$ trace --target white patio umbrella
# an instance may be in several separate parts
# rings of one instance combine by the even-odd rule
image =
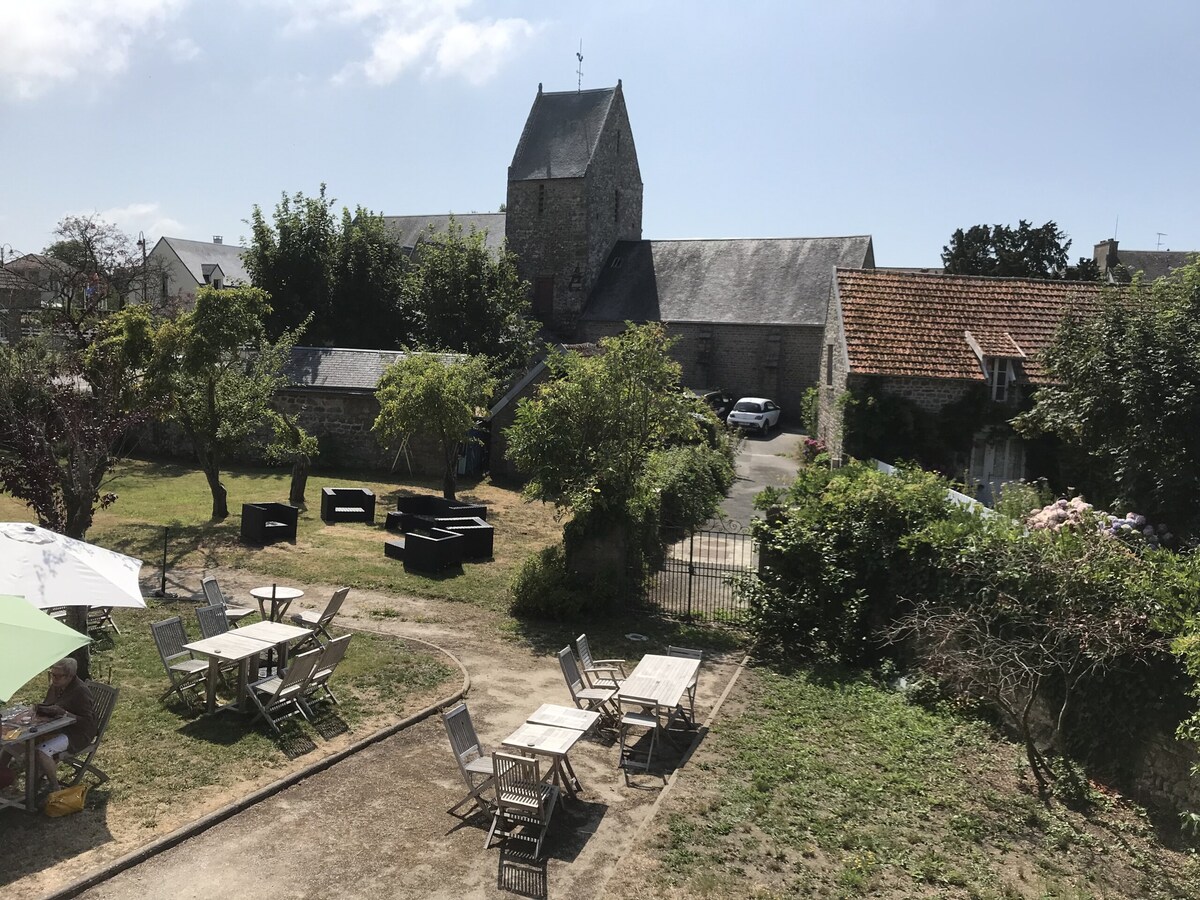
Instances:
[[[138,582],[141,560],[108,550],[26,523],[0,523],[0,594],[20,595],[36,607],[78,606],[145,607]]]

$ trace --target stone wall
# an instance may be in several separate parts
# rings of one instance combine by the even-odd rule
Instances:
[[[553,278],[552,308],[548,314],[535,310],[558,334],[569,337],[615,241],[622,239],[637,240],[641,239],[643,189],[636,154],[622,93],[619,88],[585,177],[508,182],[505,228],[508,249],[516,254],[519,274],[537,292],[538,279]]]
[[[276,405],[279,410],[295,417],[301,427],[318,438],[320,451],[315,467],[317,471],[350,470],[385,472],[393,471],[403,476],[440,477],[443,471],[440,445],[430,438],[418,436],[411,441],[404,455],[382,448],[371,429],[380,409],[373,394],[290,389],[276,396]],[[136,453],[194,460],[194,453],[184,434],[175,426],[155,423],[147,427],[136,448]],[[259,466],[266,462],[262,449],[270,435],[264,431],[248,448],[228,461]]]
[[[793,424],[799,422],[803,392],[817,383],[822,328],[811,326],[744,325],[697,323],[666,323],[668,335],[678,339],[670,353],[681,364],[683,385],[699,389],[727,389],[737,397],[760,396],[775,400],[783,408],[783,422]],[[579,339],[593,342],[604,336],[619,334],[625,327],[624,322],[588,322],[581,325]]]

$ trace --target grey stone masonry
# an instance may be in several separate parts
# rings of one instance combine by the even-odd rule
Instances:
[[[519,274],[533,286],[535,313],[558,334],[569,337],[615,241],[641,239],[643,189],[635,147],[620,83],[615,88],[600,92],[541,93],[540,87],[509,172],[505,227],[508,248],[517,255]],[[576,157],[558,175],[550,161],[582,146],[590,156],[582,161]],[[597,115],[597,105],[607,102],[607,108]],[[531,164],[545,156],[546,165]]]

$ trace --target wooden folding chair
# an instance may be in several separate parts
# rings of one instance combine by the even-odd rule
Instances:
[[[259,711],[255,718],[264,717],[277,736],[281,733],[276,721],[298,713],[307,720],[311,712],[304,703],[303,694],[322,651],[315,649],[291,658],[290,665],[283,676],[273,675],[254,682],[248,686],[248,695]],[[289,707],[293,710],[286,713],[280,711]]]
[[[210,606],[222,606],[229,623],[235,626],[244,618],[256,612],[253,608],[233,606],[227,602],[214,576],[204,576],[201,583],[202,590]]]
[[[458,809],[472,800],[486,812],[496,805],[483,794],[493,783],[493,758],[479,742],[466,703],[460,702],[443,713],[443,722],[462,777],[467,788],[467,794],[446,811],[454,816]]]
[[[617,659],[594,660],[591,654],[587,633],[578,635],[576,642],[580,665],[592,688],[609,689],[615,689],[622,683],[627,676],[624,667],[624,661]]]
[[[159,699],[164,700],[173,692],[177,692],[187,705],[191,707],[191,699],[185,691],[203,689],[209,665],[207,661],[197,659],[183,646],[188,640],[181,618],[176,616],[151,624],[153,638],[171,684]]]
[[[82,779],[86,772],[90,772],[97,777],[99,785],[109,780],[107,774],[91,762],[102,741],[117,700],[118,689],[106,684],[95,682],[88,682],[88,689],[92,699],[94,714],[97,726],[96,733],[91,742],[77,752],[65,751],[56,758],[59,763],[71,767],[74,771],[66,786],[76,786]]]
[[[338,700],[329,687],[329,681],[344,657],[353,634],[347,634],[329,642],[323,649],[304,692],[304,698],[306,702],[315,697],[318,691],[322,691],[331,703],[337,704]]]
[[[226,633],[230,630],[226,607],[219,605],[196,608],[196,614],[203,639]]]
[[[321,644],[320,638],[323,636],[327,641],[333,639],[328,629],[339,610],[349,592],[350,587],[343,587],[335,591],[324,610],[319,613],[312,611],[306,610],[295,613],[290,616],[290,620],[297,625],[309,628],[312,634],[304,639],[303,643],[312,643]]]
[[[611,705],[617,693],[615,689],[587,687],[580,674],[571,648],[567,645],[558,654],[561,668],[573,701],[578,708],[599,712],[603,718],[611,722],[615,718]]]
[[[623,769],[626,783],[629,783],[629,768],[633,766],[649,773],[659,730],[662,726],[658,704],[655,699],[619,695],[617,701],[620,712],[619,731],[620,752],[619,759],[619,767]],[[643,760],[635,759],[642,754],[627,742],[629,733],[633,728],[649,732],[650,743]]]
[[[559,790],[557,785],[541,782],[538,761],[532,758],[497,752],[492,756],[496,801],[492,824],[485,843],[485,849],[490,848],[494,836],[498,835],[503,839],[514,838],[534,843],[533,859],[540,859],[541,851],[558,798]]]
[[[703,662],[703,651],[696,649],[692,649],[674,646],[669,646],[667,655],[671,657],[677,657],[695,659]],[[690,682],[687,688],[687,695],[689,699],[689,708],[687,719],[690,724],[695,725],[695,698],[698,679],[699,666],[696,674]],[[682,713],[681,706],[678,711]]]

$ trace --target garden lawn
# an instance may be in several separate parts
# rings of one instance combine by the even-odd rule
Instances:
[[[283,738],[276,738],[262,721],[252,725],[249,717],[227,712],[208,717],[187,709],[175,694],[165,705],[158,700],[168,681],[150,633],[150,622],[174,615],[185,615],[190,634],[197,632],[190,601],[157,605],[151,600],[149,610],[117,610],[114,615],[122,634],[101,637],[92,656],[92,677],[116,685],[120,691],[115,711],[95,760],[111,779],[88,794],[88,810],[69,819],[49,819],[9,810],[0,810],[0,847],[22,847],[21,853],[0,853],[0,886],[111,841],[136,845],[263,786],[429,704],[457,687],[461,675],[447,658],[397,638],[356,632],[346,656],[330,683],[340,705],[321,704],[314,724],[293,716],[281,724]],[[18,692],[13,701],[40,702],[45,692],[45,675],[39,675]]]
[[[779,897],[1168,898],[1200,896],[1200,865],[1192,850],[1164,847],[1144,811],[1109,792],[1094,792],[1091,804],[1082,811],[1043,805],[1035,796],[1017,746],[995,736],[986,725],[915,705],[865,680],[807,672],[787,674],[763,669],[747,671],[722,715],[655,821],[645,858],[627,861],[623,875],[610,884],[609,896],[653,895],[775,898]],[[1169,841],[1180,838],[1177,819],[1171,815],[1158,824]]]
[[[495,557],[490,561],[467,561],[460,570],[435,577],[406,573],[402,562],[384,557],[384,541],[391,536],[382,525],[400,494],[441,492],[428,482],[317,475],[309,478],[306,493],[308,508],[300,512],[296,545],[286,543],[257,547],[240,542],[240,512],[243,502],[287,501],[291,476],[283,469],[226,468],[222,479],[228,491],[229,517],[222,522],[211,521],[211,494],[199,469],[170,463],[125,460],[102,490],[116,493],[118,500],[107,509],[98,510],[88,540],[144,560],[143,576],[161,565],[164,526],[169,526],[168,574],[173,567],[207,568],[218,566],[246,569],[285,582],[308,584],[346,584],[393,593],[472,602],[495,610],[507,609],[510,578],[526,556],[561,539],[561,528],[549,505],[525,502],[518,490],[497,487],[485,481],[463,487],[458,498],[488,505],[488,521],[495,526]],[[321,488],[328,486],[368,487],[376,493],[376,525],[343,523],[326,526],[319,517]],[[0,520],[35,521],[31,509],[8,495],[0,495]]]

